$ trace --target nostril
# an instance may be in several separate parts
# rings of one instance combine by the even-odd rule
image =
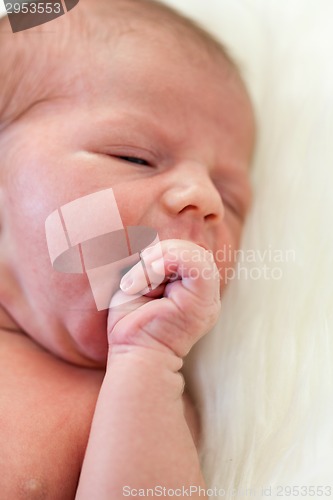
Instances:
[[[190,210],[198,210],[198,207],[194,205],[187,205],[181,209],[178,213],[181,214],[186,212]]]
[[[209,214],[204,217],[207,222],[211,221],[215,221],[218,217],[219,219],[219,215],[212,213]]]

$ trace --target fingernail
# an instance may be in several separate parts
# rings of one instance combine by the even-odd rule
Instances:
[[[133,284],[133,279],[130,277],[126,275],[121,279],[120,284],[120,288],[124,291],[126,291],[130,289]]]
[[[154,252],[154,247],[149,247],[145,248],[141,253],[141,255],[144,259],[148,258],[151,254],[152,256],[153,250]]]
[[[162,274],[164,275],[165,270],[165,266],[164,259],[163,258],[159,258],[151,263],[152,270],[156,273],[158,274]]]
[[[151,247],[147,247],[143,250],[144,252],[145,253],[150,254],[154,251],[154,247],[150,246]]]

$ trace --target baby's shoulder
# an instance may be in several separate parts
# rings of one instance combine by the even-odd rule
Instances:
[[[29,499],[46,498],[55,498],[69,499],[74,497],[96,401],[103,376],[102,372],[74,367],[59,360],[42,349],[25,336],[0,330],[0,418],[2,431],[0,435],[0,462],[1,466],[0,489],[5,498]]]

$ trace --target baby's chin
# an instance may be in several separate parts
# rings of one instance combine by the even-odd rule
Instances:
[[[107,322],[108,310],[96,311],[96,309],[80,308],[66,311],[66,326],[64,343],[55,347],[60,350],[59,354],[64,360],[76,365],[84,367],[92,367],[101,368],[105,367],[108,353]]]
[[[33,339],[51,353],[61,360],[80,367],[102,368],[106,366],[108,350],[107,329],[107,324],[108,310],[98,311],[93,301],[89,299],[89,295],[85,290],[81,290],[80,298],[76,293],[72,295],[73,290],[68,290],[67,299],[67,303],[62,294],[61,301],[54,301],[41,316],[37,328],[30,332]]]
[[[119,287],[120,276],[115,276],[115,280],[104,280],[107,284],[107,291],[103,285],[103,280],[99,280],[99,286],[92,291],[91,286],[86,277],[80,277],[82,279],[62,281],[57,284],[56,290],[43,316],[43,324],[47,323],[50,327],[49,332],[44,334],[44,345],[52,352],[63,360],[79,366],[92,367],[105,367],[108,353],[107,322],[109,311],[110,298]],[[102,294],[97,293],[102,290]],[[99,300],[96,299],[99,294]]]

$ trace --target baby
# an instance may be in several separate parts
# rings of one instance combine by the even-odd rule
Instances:
[[[254,142],[254,120],[248,96],[235,67],[220,46],[210,36],[168,8],[151,0],[82,0],[69,14],[38,28],[12,35],[7,18],[1,21],[0,74],[0,341],[1,499],[119,499],[159,485],[174,489],[205,486],[196,452],[200,443],[200,418],[181,377],[182,360],[194,344],[213,327],[218,318],[225,267],[232,263],[216,261],[218,249],[237,249],[250,200],[248,169]],[[59,272],[52,267],[44,225],[50,215],[71,202],[111,189],[124,227],[147,227],[156,230],[160,242],[142,250],[142,259],[119,265],[110,281],[110,308],[98,310],[87,275]],[[108,217],[101,205],[100,218]],[[200,498],[193,488],[191,498]]]

